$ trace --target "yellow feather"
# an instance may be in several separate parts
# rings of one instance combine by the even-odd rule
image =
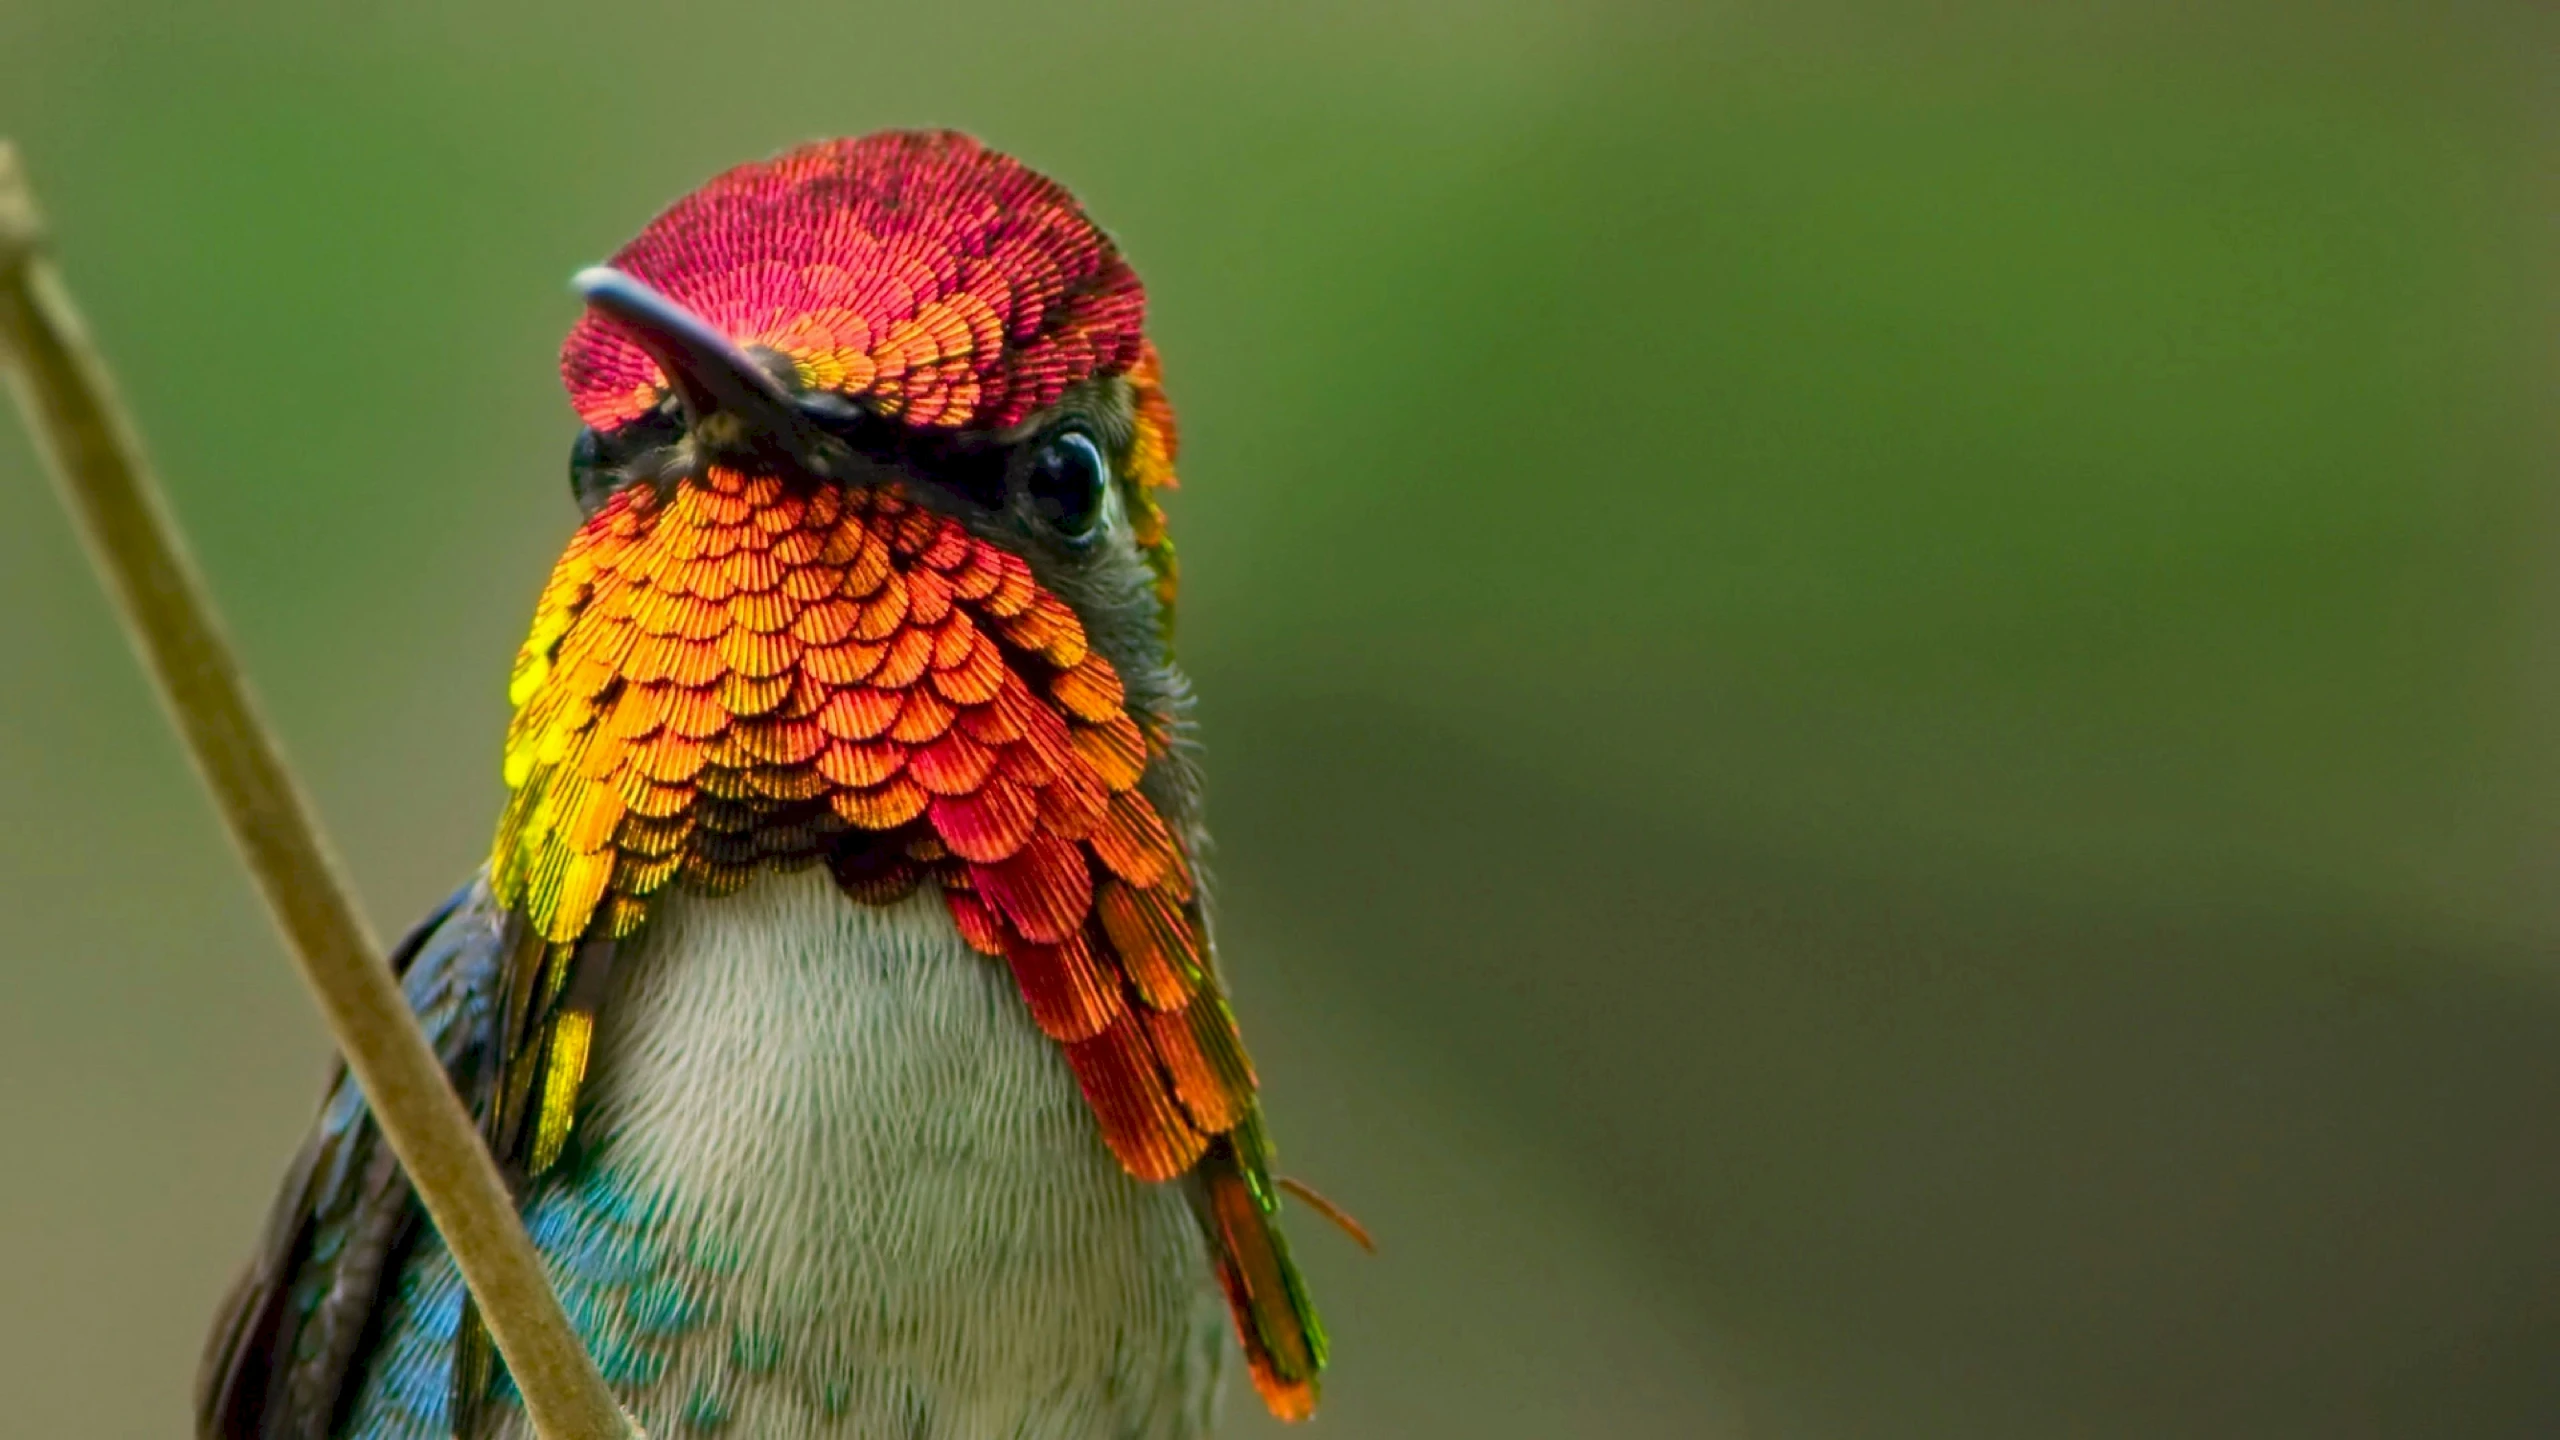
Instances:
[[[592,1016],[575,1011],[561,1014],[553,1022],[552,1037],[529,1164],[532,1175],[545,1173],[558,1160],[571,1128],[575,1102],[585,1074],[592,1035]]]

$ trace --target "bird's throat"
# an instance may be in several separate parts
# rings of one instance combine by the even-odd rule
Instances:
[[[491,860],[497,889],[552,942],[635,933],[653,895],[678,878],[699,892],[729,893],[761,868],[837,860],[874,896],[889,894],[988,831],[996,849],[1046,800],[1061,812],[1102,812],[1114,779],[1133,781],[1146,753],[1109,664],[1089,651],[1074,611],[1038,587],[1023,561],[889,490],[805,487],[716,467],[661,491],[640,485],[622,491],[579,532],[556,568],[517,666],[506,775],[516,789]],[[1090,750],[1116,763],[1099,777],[1090,766],[1039,764],[1044,748],[1061,757]],[[994,764],[1008,748],[1021,756],[1004,774]],[[939,805],[936,823],[902,834]]]

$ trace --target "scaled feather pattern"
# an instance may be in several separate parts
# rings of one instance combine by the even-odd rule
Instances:
[[[847,890],[874,899],[935,879],[965,937],[1010,964],[1037,1022],[1062,1043],[1124,1167],[1150,1181],[1180,1175],[1249,1111],[1255,1082],[1228,1009],[1208,978],[1187,857],[1139,785],[1151,741],[1125,708],[1120,680],[1066,604],[1036,585],[1026,562],[888,489],[800,488],[716,466],[663,497],[645,485],[622,490],[572,541],[547,586],[515,675],[506,767],[513,793],[491,858],[494,892],[555,946],[630,936],[645,922],[649,898],[677,879],[714,894],[740,889],[760,866],[839,861]],[[535,1133],[564,1132],[573,1090],[542,1106]]]
[[[805,388],[867,397],[884,412],[920,427],[1003,429],[1048,406],[1086,375],[1129,370],[1139,358],[1144,299],[1136,274],[1060,185],[962,136],[944,132],[897,132],[815,145],[731,171],[673,206],[612,261],[744,344],[790,356]],[[661,393],[657,365],[608,322],[591,315],[579,321],[564,350],[561,370],[580,415],[601,431],[646,413]]]

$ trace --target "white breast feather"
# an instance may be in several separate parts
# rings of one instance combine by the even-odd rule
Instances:
[[[728,1433],[762,1437],[837,1435],[892,1440],[1181,1440],[1206,1433],[1227,1345],[1203,1242],[1180,1187],[1133,1181],[1110,1156],[1057,1044],[1036,1030],[1005,966],[970,950],[929,888],[887,908],[849,901],[820,869],[764,877],[736,896],[663,896],[647,935],[621,956],[601,1016],[581,1137],[609,1143],[614,1167],[663,1205],[671,1234],[719,1236],[740,1262],[715,1299],[717,1326],[780,1341],[775,1370],[741,1382],[723,1344],[690,1346],[651,1390],[641,1419],[655,1435],[685,1434],[683,1405],[706,1382],[735,1397]]]

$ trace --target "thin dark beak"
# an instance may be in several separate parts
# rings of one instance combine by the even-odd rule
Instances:
[[[599,266],[581,270],[572,281],[590,308],[613,323],[656,361],[685,412],[690,430],[721,448],[767,442],[791,446],[808,424],[774,375],[703,319],[635,277],[611,267]]]

